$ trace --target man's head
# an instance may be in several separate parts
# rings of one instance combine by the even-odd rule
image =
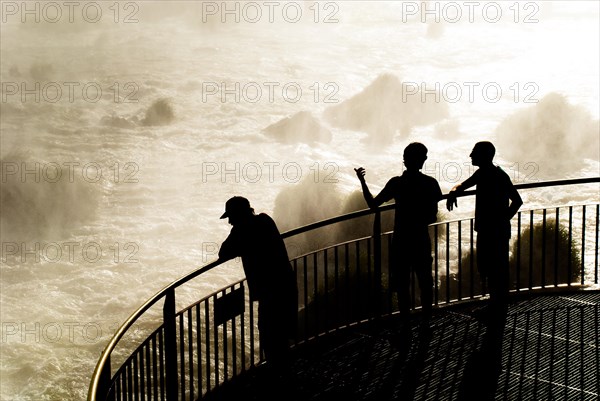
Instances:
[[[240,196],[234,196],[227,201],[225,207],[225,213],[220,217],[221,219],[228,218],[231,225],[235,225],[242,221],[246,218],[254,214],[254,209],[250,205],[249,201],[245,198]]]
[[[414,169],[419,170],[422,168],[424,163],[427,158],[427,154],[428,150],[422,143],[417,142],[413,142],[408,145],[404,150],[403,158],[406,168],[410,170]]]
[[[491,142],[487,141],[482,141],[477,143],[476,143],[470,155],[472,160],[472,164],[476,166],[481,166],[487,164],[491,164],[495,153],[495,147]]]

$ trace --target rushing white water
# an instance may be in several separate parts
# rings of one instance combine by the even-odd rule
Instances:
[[[21,2],[3,2],[1,32],[2,132],[1,277],[1,338],[0,395],[1,400],[83,400],[95,364],[104,346],[121,322],[145,300],[175,278],[215,258],[215,249],[230,231],[226,221],[219,219],[225,200],[236,194],[247,196],[256,210],[273,214],[282,229],[340,213],[345,199],[359,187],[352,167],[364,166],[373,192],[402,170],[401,153],[409,141],[422,141],[430,150],[425,172],[435,176],[445,192],[470,174],[468,154],[476,140],[490,139],[498,144],[497,162],[508,170],[516,182],[600,175],[598,151],[599,75],[599,11],[597,2],[485,2],[473,11],[472,23],[465,3],[455,2],[463,14],[459,22],[448,3],[429,2],[439,9],[440,23],[433,23],[435,14],[411,15],[420,2],[281,2],[270,16],[267,3],[227,3],[239,15],[222,13],[221,2],[150,2],[94,3],[103,11],[99,21],[92,24],[94,7],[82,18],[83,3],[74,10],[72,24],[65,5],[59,22],[55,8],[39,3],[39,22],[21,10]],[[598,187],[588,186],[575,189],[525,191],[526,206],[599,201]],[[203,277],[192,295],[207,294],[241,274],[240,263],[231,263]],[[466,199],[452,216],[471,216],[472,204]],[[438,102],[431,91],[437,84],[442,93]],[[302,17],[294,24],[296,6],[301,7]],[[494,23],[496,5],[503,13]]]

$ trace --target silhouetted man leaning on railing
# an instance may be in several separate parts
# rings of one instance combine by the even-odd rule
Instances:
[[[410,309],[410,295],[409,290],[411,269],[415,271],[419,284],[423,316],[428,319],[431,314],[433,295],[431,240],[429,235],[428,226],[437,220],[438,203],[443,197],[438,183],[435,179],[420,172],[427,157],[427,149],[423,144],[415,142],[410,144],[404,149],[403,160],[407,170],[402,175],[391,178],[381,192],[374,198],[370,192],[365,180],[365,169],[361,167],[355,170],[361,184],[365,200],[370,208],[375,208],[393,198],[395,202],[395,213],[394,230],[392,244],[392,260],[390,264],[391,282],[391,288],[398,293],[399,308],[402,319],[407,319]]]
[[[490,299],[489,309],[484,317],[488,326],[488,334],[486,338],[497,346],[504,328],[507,310],[507,299],[509,291],[509,242],[511,234],[510,220],[517,213],[523,202],[518,192],[508,176],[500,167],[493,164],[493,158],[495,154],[495,147],[491,142],[483,141],[476,143],[470,155],[473,165],[479,167],[472,176],[452,189],[448,195],[447,208],[450,212],[457,203],[457,195],[472,186],[476,186],[475,217],[474,229],[477,233],[477,244],[476,248],[478,269],[484,286],[489,289]]]
[[[269,215],[262,213],[256,215],[246,198],[236,196],[226,201],[226,210],[221,219],[228,218],[232,228],[229,235],[220,248],[219,258],[225,260],[241,257],[249,289],[250,301],[258,301],[258,325],[261,345],[270,371],[276,374],[285,374],[289,364],[289,340],[295,338],[297,325],[298,299],[296,277],[292,269],[284,242],[276,225]]]

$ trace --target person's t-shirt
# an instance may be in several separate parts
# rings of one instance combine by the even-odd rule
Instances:
[[[227,258],[241,257],[250,292],[250,299],[259,300],[270,294],[278,294],[282,291],[289,291],[289,286],[296,282],[291,279],[293,274],[284,242],[274,221],[266,214],[262,213],[251,217],[247,223],[234,226],[229,235],[220,248],[219,256]]]
[[[509,176],[498,166],[488,168],[480,168],[474,172],[472,177],[476,185],[475,223],[474,228],[478,233],[499,233],[510,238],[510,221],[509,216],[510,196],[513,186]]]
[[[415,172],[406,170],[401,176],[397,176],[390,179],[382,191],[376,196],[375,200],[379,204],[395,199],[395,215],[394,234],[398,234],[414,232],[416,230],[424,230],[430,224],[434,223],[437,219],[438,203],[442,197],[442,193],[437,180],[418,171]]]

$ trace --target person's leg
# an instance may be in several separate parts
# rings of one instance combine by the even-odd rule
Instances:
[[[509,238],[497,237],[493,243],[494,259],[493,269],[490,270],[489,278],[490,296],[490,302],[491,312],[494,317],[494,329],[499,336],[503,332],[508,308],[509,280]]]
[[[478,233],[477,238],[476,251],[477,267],[480,277],[482,295],[489,294],[489,300],[487,306],[481,311],[476,314],[481,318],[483,323],[487,325],[493,318],[492,305],[495,301],[496,293],[495,289],[493,285],[493,280],[490,276],[496,269],[496,264],[495,257],[496,253],[493,245],[494,243],[489,233]]]
[[[493,263],[493,257],[490,256],[490,247],[489,236],[485,234],[478,233],[476,241],[476,251],[477,269],[479,274],[482,287],[482,294],[488,293],[489,291],[488,285],[489,283],[488,277],[491,266],[489,265]]]
[[[419,242],[414,244],[415,251],[417,252],[414,266],[419,285],[421,304],[424,317],[430,317],[431,315],[433,300],[433,283],[432,270],[431,241],[428,232],[425,232],[418,238]]]
[[[258,326],[260,337],[260,343],[265,355],[265,358],[268,364],[277,370],[284,367],[288,362],[289,347],[288,340],[288,328],[286,324],[286,320],[282,313],[287,311],[280,306],[285,303],[274,300],[262,300],[259,302],[258,315]]]
[[[497,369],[501,366],[503,334],[506,322],[508,307],[509,275],[508,247],[509,239],[495,235],[488,235],[482,237],[484,269],[486,275],[489,288],[490,298],[486,322],[486,333],[484,337],[483,348],[490,360],[490,365]],[[478,235],[478,254],[480,246],[480,239]]]
[[[398,301],[398,306],[400,313],[403,318],[408,318],[410,311],[410,294],[409,290],[410,284],[410,258],[407,252],[407,243],[396,236],[393,242],[392,262],[390,265],[391,280],[390,287],[397,293]]]
[[[505,301],[508,294],[509,284],[509,238],[505,238],[494,233],[486,233],[484,234],[478,233],[477,238],[477,263],[478,269],[484,288],[489,294],[491,299],[501,302]]]
[[[486,263],[488,268],[487,275],[491,303],[497,306],[506,304],[509,290],[509,262],[508,245],[509,239],[498,236],[488,236],[486,240],[486,251],[488,255]]]
[[[410,273],[409,269],[403,268],[405,269],[399,269],[400,271],[396,273],[401,277],[397,277],[397,282],[395,288],[397,294],[398,300],[398,306],[400,313],[403,318],[408,318],[410,311],[410,291],[409,289]]]
[[[283,395],[289,391],[291,372],[291,361],[289,345],[287,340],[288,336],[288,331],[285,322],[285,317],[281,315],[281,308],[278,303],[271,299],[266,301],[264,300],[259,301],[258,316],[258,325],[261,347],[264,353],[266,364],[263,368],[266,374],[262,376],[260,384],[263,394],[263,399],[282,399]],[[286,304],[282,302],[279,304]]]

